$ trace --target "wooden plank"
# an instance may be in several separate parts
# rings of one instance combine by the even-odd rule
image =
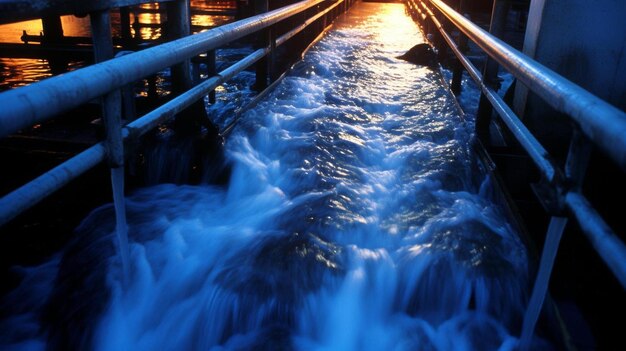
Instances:
[[[172,0],[93,0],[89,1],[81,0],[0,0],[0,24],[10,23],[40,18],[47,16],[72,15],[83,16],[91,12],[105,10],[115,8],[158,2],[168,2]]]

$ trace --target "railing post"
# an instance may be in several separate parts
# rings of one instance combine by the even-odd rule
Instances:
[[[257,62],[256,67],[256,80],[254,85],[254,89],[258,91],[264,90],[268,85],[267,81],[268,77],[268,62],[267,58],[263,58]],[[269,32],[265,30],[261,30],[257,35],[256,44],[256,48],[260,48],[268,46],[269,36]],[[268,0],[254,0],[254,14],[256,15],[267,12],[269,8]]]
[[[173,40],[187,36],[191,34],[189,10],[189,0],[175,0],[175,1],[167,3],[167,36],[166,40]],[[187,59],[182,62],[171,67],[171,71],[172,89],[175,95],[177,95],[191,87],[192,83],[190,67],[190,59]]]
[[[433,30],[438,33],[438,31],[434,23],[432,18],[429,17],[431,16],[426,16],[425,24],[424,25],[427,38],[432,42],[429,43],[434,45],[434,40],[429,38],[434,38],[435,33],[434,35]],[[425,8],[429,5],[423,0],[417,0],[419,4],[416,4],[416,9],[419,9],[421,5],[421,7]]]
[[[579,190],[582,186],[589,161],[592,147],[591,143],[588,140],[582,133],[579,128],[573,128],[573,133],[565,166],[565,175],[571,182],[574,189]]]
[[[42,18],[43,35],[42,45],[52,45],[61,43],[63,39],[63,29],[61,20],[59,16],[47,16]],[[61,74],[67,71],[68,62],[66,58],[57,56],[59,55],[49,54],[46,58],[53,75]]]
[[[524,318],[519,344],[519,351],[529,350],[532,342],[532,337],[538,317],[539,317],[548,288],[550,278],[556,255],[562,235],[568,220],[566,217],[562,217],[552,216],[547,232],[539,269],[537,273],[536,279]]]
[[[120,7],[119,10],[120,16],[121,38],[123,39],[124,45],[128,45],[132,42],[131,27],[130,12],[129,7]]]
[[[492,108],[490,103],[484,94],[481,94],[476,119],[476,131],[478,136],[485,144],[489,144],[490,136],[489,126],[491,122]],[[496,37],[501,38],[504,31],[504,26],[506,22],[506,18],[510,5],[509,0],[494,0],[492,11],[490,26],[489,32]],[[500,85],[498,78],[498,72],[499,66],[497,62],[488,56],[483,69],[483,83],[498,92]]]
[[[546,294],[548,289],[548,285],[560,239],[564,230],[568,218],[558,217],[552,217],[548,231],[540,263],[540,267],[524,319],[521,337],[520,338],[520,351],[529,350],[532,342],[532,335]],[[574,129],[574,133],[571,141],[565,166],[565,174],[573,190],[580,190],[588,164],[591,151],[591,146],[584,136],[578,129]]]
[[[216,67],[216,54],[215,50],[211,50],[207,52],[207,74],[209,78],[214,76],[217,74]],[[209,92],[209,102],[212,104],[216,102],[216,94],[214,89]]]
[[[270,45],[270,51],[268,59],[269,73],[270,84],[271,83],[275,82],[278,78],[276,63],[276,30],[273,26],[269,28],[268,34]]]
[[[167,40],[174,40],[191,35],[190,9],[190,4],[189,0],[177,0],[167,3]],[[177,133],[186,134],[194,134],[200,132],[202,126],[206,123],[207,118],[203,101],[198,101],[181,113],[176,116],[173,126]],[[191,73],[191,59],[189,58],[171,67],[171,71],[172,91],[174,97],[193,87],[193,81]]]
[[[116,218],[116,229],[123,272],[123,280],[128,281],[130,271],[129,254],[124,196],[124,154],[123,141],[121,133],[121,95],[118,89],[103,96],[102,101],[103,117],[106,139],[107,158],[110,167]],[[113,58],[113,48],[109,13],[105,10],[91,13],[90,15],[95,61],[100,62]]]
[[[59,16],[47,16],[42,18],[42,25],[44,36],[44,40],[43,44],[58,43],[63,37],[63,31],[62,24],[61,20]]]
[[[136,119],[137,115],[136,110],[135,99],[134,84],[130,83],[121,88],[122,110],[122,116],[126,123]],[[119,51],[115,56],[116,58],[132,53],[132,51]]]
[[[451,89],[453,93],[458,97],[461,93],[462,86],[463,66],[459,60],[455,59],[454,64],[453,75],[451,85]],[[458,46],[460,51],[465,54],[468,49],[468,39],[466,35],[460,30],[458,30],[459,35],[458,38]],[[459,12],[465,16],[463,17],[469,18],[469,14],[465,13],[466,11],[467,4],[465,0],[461,0],[459,4]]]
[[[316,26],[316,32],[321,33],[324,29],[326,26],[328,13],[326,13],[319,19],[318,20]],[[318,12],[320,9],[320,5],[318,5],[317,8]]]

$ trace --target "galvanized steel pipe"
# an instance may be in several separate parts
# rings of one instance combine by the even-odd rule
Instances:
[[[303,30],[311,24],[334,9],[339,5],[345,2],[347,0],[339,0],[314,16],[308,19],[303,23],[276,39],[276,45],[278,46],[284,43]]]
[[[97,165],[105,159],[106,153],[104,145],[102,142],[89,148],[35,179],[1,198],[0,199],[0,226],[6,223],[27,209],[36,204],[80,175]]]
[[[269,52],[269,48],[263,48],[255,51],[236,63],[214,76],[209,78],[196,86],[136,120],[128,124],[123,130],[124,138],[140,136],[171,118],[220,85],[259,60]]]
[[[491,35],[455,11],[440,0],[427,0],[438,9],[453,23],[489,55],[531,90],[537,94],[555,109],[570,116],[577,122],[584,134],[603,149],[622,169],[626,171],[626,113],[618,109],[535,61]]]
[[[429,16],[461,63],[463,64],[469,74],[485,95],[501,118],[509,128],[510,131],[526,151],[549,183],[555,179],[557,171],[550,161],[546,150],[519,119],[516,115],[493,89],[484,84],[482,77],[478,70],[461,52],[451,37],[445,30],[434,14],[430,9],[425,8],[425,12]]]
[[[38,123],[121,87],[172,65],[260,30],[327,0],[305,0],[270,12],[252,17],[144,50],[41,81],[28,86],[8,91],[0,94],[0,133],[2,137]]]
[[[523,82],[530,81],[529,88],[539,94],[554,107],[562,112],[571,114],[589,138],[601,146],[623,167],[626,157],[626,114],[532,60],[495,38],[442,3],[438,0],[428,0],[437,7],[466,34],[500,63]],[[570,191],[563,195],[565,205],[572,213],[596,250],[623,286],[626,289],[626,246],[613,232],[582,194],[575,191]],[[469,74],[480,87],[495,109],[547,179],[551,182],[556,174],[556,169],[549,160],[547,152],[515,114],[494,91],[483,83],[479,72],[461,52],[431,10],[421,3],[457,57],[466,68]],[[556,101],[550,101],[553,95],[563,94],[563,98]],[[614,145],[610,144],[616,140],[611,138],[616,138],[620,141]],[[508,58],[514,58],[510,63]],[[495,56],[494,51],[500,53]],[[575,115],[570,112],[575,111]]]
[[[104,143],[98,143],[37,178],[1,198],[0,199],[0,226],[6,223],[22,212],[34,205],[69,182],[104,160],[106,155]],[[228,80],[266,55],[271,50],[267,47],[257,50],[231,66],[175,98],[124,127],[121,132],[123,138],[126,139],[142,135],[159,124],[166,121],[205,95],[219,85]],[[328,9],[308,20],[302,25],[278,38],[276,45],[283,44],[296,33],[300,31],[344,0],[339,0]],[[45,81],[28,87],[20,88],[21,91],[27,90],[37,92]],[[50,79],[54,84],[43,84],[44,88],[48,87],[48,89],[64,82],[55,77]],[[307,1],[306,9],[322,1]],[[0,94],[0,103],[4,101],[6,94]],[[266,26],[275,23],[273,19],[265,22]],[[233,40],[241,36],[236,36],[221,40]],[[4,114],[0,114],[0,128],[2,120]],[[96,72],[101,72],[103,68],[99,67]],[[112,63],[108,61],[98,66]],[[81,71],[89,70],[89,66]],[[126,79],[133,81],[134,77]],[[129,54],[125,57],[137,54]],[[105,66],[105,70],[111,67]],[[89,79],[85,78],[84,83]],[[78,104],[83,102],[74,102]]]

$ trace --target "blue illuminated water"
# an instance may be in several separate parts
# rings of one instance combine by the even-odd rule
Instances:
[[[52,302],[62,301],[46,308],[45,316],[61,316],[62,322],[49,329],[23,329],[28,350],[63,344],[77,349],[122,350],[514,350],[528,294],[527,252],[501,210],[489,197],[491,184],[471,151],[471,134],[452,96],[440,85],[440,73],[394,58],[423,39],[400,4],[389,4],[374,12],[367,3],[359,3],[348,18],[317,43],[268,98],[244,115],[226,142],[226,154],[233,171],[227,186],[161,184],[140,190],[126,199],[130,244],[131,283],[125,286],[120,279],[121,265],[112,248],[113,218],[110,206],[95,211],[77,230],[84,241],[99,238],[84,249],[70,250],[52,270],[71,277],[77,261],[91,264],[70,287],[54,287]],[[229,108],[224,97],[212,109]],[[26,312],[23,321],[34,321]],[[251,78],[247,72],[239,80]]]

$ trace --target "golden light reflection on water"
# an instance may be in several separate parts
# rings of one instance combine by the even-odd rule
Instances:
[[[44,59],[18,58],[0,58],[0,91],[31,84],[53,75],[48,60]],[[30,20],[10,24],[0,25],[0,43],[22,43],[22,37],[24,30],[28,35],[39,36],[43,29],[41,20]],[[90,36],[89,17],[80,18],[73,16],[61,16],[64,36],[80,36],[85,37]],[[70,61],[66,68],[70,70],[82,66],[82,63]],[[31,42],[31,44],[38,44],[38,42]]]
[[[139,26],[139,32],[141,39],[147,40],[156,39],[161,36],[162,32],[160,27]],[[161,24],[161,15],[158,13],[139,13],[136,19],[139,24]],[[135,30],[133,30],[133,35],[136,36]]]
[[[21,37],[24,29],[28,34],[37,35],[42,31],[42,24],[40,20],[31,20],[10,24],[0,25],[0,42],[7,43],[21,43]]]
[[[21,38],[24,30],[28,35],[39,35],[43,30],[42,21],[38,19],[36,20],[32,20],[0,25],[0,43],[22,43]],[[61,18],[64,36],[90,36],[89,17],[62,16]]]
[[[379,41],[390,48],[395,47],[401,49],[408,49],[417,44],[415,41],[415,34],[418,30],[410,17],[406,15],[404,5],[400,4],[385,6],[381,6],[380,9],[382,12],[378,17],[382,21],[389,24],[380,28],[377,34],[382,40]],[[401,25],[406,23],[409,25]]]
[[[192,26],[198,26],[213,27],[225,24],[229,21],[231,17],[225,16],[221,16],[203,15],[197,14],[192,16],[191,21]]]
[[[32,83],[52,75],[47,60],[43,59],[13,58],[0,58],[0,91]],[[136,27],[138,33],[135,33],[135,28],[131,28],[131,35],[136,35],[145,40],[152,40],[160,38],[164,34],[159,25],[166,20],[164,4],[154,3],[138,5],[131,13],[131,23],[137,21],[140,25]],[[214,11],[225,10],[234,11],[236,7],[236,2],[231,0],[227,1],[215,0],[191,0],[191,7],[192,15],[191,22],[197,32],[198,26],[205,28],[219,26],[232,20],[231,16],[215,16],[204,13],[193,14],[194,10],[207,10]],[[40,19],[0,25],[0,43],[22,43],[23,30],[29,35],[38,36],[44,30]],[[75,37],[90,37],[90,27],[89,16],[78,17],[70,16],[61,16],[64,36]],[[118,10],[112,10],[111,15],[112,30],[114,36],[120,36],[120,16]],[[85,63],[80,62],[69,62],[68,68],[72,69]],[[39,42],[30,42],[35,45]]]
[[[48,77],[52,75],[46,60],[20,59],[4,59],[0,58],[0,91],[15,87],[24,86]]]

